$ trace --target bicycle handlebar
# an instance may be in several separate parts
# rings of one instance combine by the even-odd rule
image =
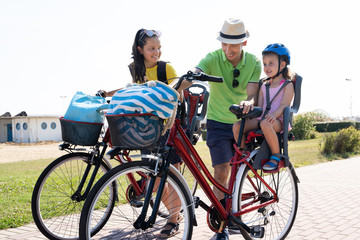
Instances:
[[[187,79],[186,80],[191,82],[194,80],[203,81],[216,82],[220,83],[223,82],[223,78],[221,77],[214,76],[208,75],[202,72],[197,73],[191,72],[193,71],[188,71],[186,75],[181,76],[178,82],[173,88],[177,90],[179,88],[183,80]]]
[[[214,76],[208,75],[202,72],[198,73],[193,73],[191,74],[193,79],[201,81],[205,81],[216,82],[220,83],[223,82],[223,78],[221,77]],[[188,71],[188,73],[187,76],[189,73]]]

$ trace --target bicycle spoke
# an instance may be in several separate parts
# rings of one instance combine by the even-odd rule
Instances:
[[[258,178],[252,177],[249,168],[245,168],[240,186],[239,198],[238,205],[239,209],[244,210],[245,208],[254,207],[261,203],[269,203],[278,197],[278,201],[272,203],[260,208],[257,210],[241,215],[240,219],[251,228],[258,226],[264,227],[265,232],[264,239],[284,239],[290,231],[296,215],[298,200],[298,191],[294,173],[288,168],[282,168],[279,172],[275,173],[267,174],[260,171],[260,175],[269,186],[271,189],[268,189]],[[274,196],[272,190],[277,194]],[[252,195],[250,199],[250,194]],[[260,201],[255,201],[257,199]]]
[[[134,228],[134,223],[138,218],[141,212],[143,206],[136,207],[129,202],[126,197],[130,185],[132,184],[126,174],[132,173],[138,182],[144,176],[139,174],[139,170],[147,175],[152,172],[151,167],[153,164],[142,162],[133,162],[124,164],[113,169],[101,179],[94,187],[86,201],[82,212],[80,224],[80,230],[84,235],[80,235],[81,239],[90,239],[89,229],[96,225],[99,219],[98,214],[102,215],[101,211],[102,199],[106,199],[108,185],[116,180],[117,184],[117,201],[115,205],[110,218],[108,222],[101,231],[91,238],[94,239],[108,238],[127,239],[156,239],[162,228],[172,216],[177,216],[178,212],[183,216],[180,225],[179,233],[170,239],[188,239],[187,237],[192,231],[186,228],[192,227],[191,222],[191,215],[189,211],[193,208],[185,207],[190,205],[190,198],[186,193],[186,197],[177,179],[173,181],[173,175],[170,174],[166,184],[160,206],[158,211],[166,212],[168,216],[164,217],[157,216],[155,223],[150,227],[145,230]],[[171,200],[170,196],[175,194],[179,195],[180,205],[179,206],[173,203],[169,202]],[[152,213],[152,208],[148,208],[147,215],[144,217],[146,222]],[[154,200],[158,192],[155,188],[151,195]],[[143,202],[145,199],[143,194],[142,198],[136,200]],[[156,182],[154,187],[157,188]]]

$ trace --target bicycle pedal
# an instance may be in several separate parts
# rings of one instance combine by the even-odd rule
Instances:
[[[250,228],[250,236],[256,238],[263,238],[264,236],[265,231],[264,227],[258,226],[254,226]]]
[[[131,202],[130,200],[130,205],[136,208],[144,207],[143,206],[143,202],[141,201],[136,200],[132,200]]]
[[[196,196],[193,196],[194,207],[197,208],[199,207],[199,202],[200,198]]]

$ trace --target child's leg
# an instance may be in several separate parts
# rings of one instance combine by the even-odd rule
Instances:
[[[276,119],[276,121],[272,123],[266,120],[261,121],[260,126],[263,133],[268,144],[272,154],[271,158],[275,158],[269,161],[277,166],[278,162],[278,157],[272,157],[276,154],[280,154],[280,148],[277,135],[278,132],[282,131],[283,127],[282,128],[282,123],[280,120]]]
[[[244,148],[245,144],[245,137],[247,132],[258,128],[258,122],[260,122],[256,119],[247,119],[245,123],[244,130],[242,138],[241,146],[239,147]],[[240,121],[233,124],[233,132],[236,143],[238,141],[239,133],[240,129],[241,121]]]

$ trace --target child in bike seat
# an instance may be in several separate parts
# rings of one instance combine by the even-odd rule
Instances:
[[[263,112],[261,117],[254,119],[248,119],[245,124],[244,135],[242,138],[241,148],[244,148],[245,142],[245,135],[248,131],[260,128],[262,131],[271,151],[271,155],[269,161],[262,168],[269,171],[276,170],[281,159],[280,150],[277,134],[278,133],[283,131],[283,112],[286,106],[290,106],[294,93],[294,88],[293,84],[289,84],[294,77],[287,66],[290,64],[290,52],[283,44],[275,43],[268,46],[262,51],[264,72],[268,77],[263,83],[259,92],[257,105],[263,109]],[[233,131],[235,139],[237,142],[240,126],[240,122],[236,122],[233,127]]]

